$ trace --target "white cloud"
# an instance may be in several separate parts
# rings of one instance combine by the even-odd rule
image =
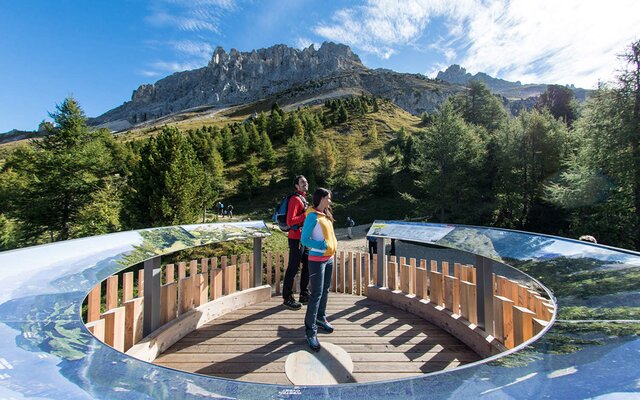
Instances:
[[[196,69],[205,66],[199,62],[186,62],[164,61],[157,61],[153,63],[150,66],[156,70],[167,72],[176,72]]]
[[[160,75],[160,73],[156,71],[142,70],[138,72],[145,77],[156,77]]]
[[[183,40],[179,41],[172,41],[168,43],[177,51],[181,53],[193,56],[197,56],[198,58],[209,59],[214,51],[213,47],[210,43],[202,41]]]
[[[298,37],[295,42],[295,47],[302,50],[307,48],[312,45],[314,45],[315,50],[318,50],[321,45],[320,43],[314,42],[311,40],[305,37]]]
[[[330,22],[322,22],[312,28],[313,32],[324,38],[343,43],[386,60],[406,46],[418,47],[417,42],[427,42],[427,47],[441,54],[444,62],[461,64],[472,73],[482,71],[501,78],[526,82],[567,84],[572,83],[584,87],[594,87],[598,80],[609,80],[618,64],[615,56],[640,35],[640,4],[635,0],[612,0],[606,3],[575,0],[467,0],[463,1],[415,0],[399,2],[392,0],[369,0],[363,5],[340,9],[332,16]],[[425,32],[434,18],[442,18],[448,31],[425,38]]]

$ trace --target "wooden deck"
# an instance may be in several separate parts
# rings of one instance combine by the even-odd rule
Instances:
[[[319,333],[320,343],[327,342],[340,346],[351,355],[354,365],[353,376],[358,383],[408,377],[455,367],[478,360],[479,356],[457,339],[439,328],[413,315],[390,306],[363,297],[334,293],[329,294],[328,319],[337,329],[331,334]],[[284,308],[280,297],[273,297],[270,301],[247,307],[217,319],[184,337],[156,359],[155,364],[190,372],[245,381],[278,384],[291,384],[284,371],[287,356],[297,351],[308,349],[305,340],[303,322],[306,307],[299,311],[291,311]]]

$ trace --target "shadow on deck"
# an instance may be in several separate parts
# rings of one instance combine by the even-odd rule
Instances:
[[[331,334],[319,333],[320,342],[336,344],[350,354],[354,365],[353,376],[357,382],[370,382],[415,376],[430,372],[448,369],[479,360],[479,356],[458,339],[432,324],[414,315],[391,306],[364,297],[330,292],[327,308],[328,319],[337,329]],[[187,335],[154,360],[154,364],[189,372],[244,381],[277,384],[291,384],[285,373],[285,361],[290,354],[302,350],[307,350],[303,324],[306,307],[299,311],[293,311],[283,308],[281,297],[272,297],[271,300],[243,308],[216,319]]]

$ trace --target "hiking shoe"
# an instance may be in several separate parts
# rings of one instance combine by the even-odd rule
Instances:
[[[334,331],[334,327],[327,321],[318,319],[316,322],[317,326],[323,330],[328,333],[332,333]]]
[[[319,342],[316,334],[312,335],[314,336],[307,336],[306,339],[309,346],[314,352],[318,352],[321,348],[320,342]]]
[[[303,305],[307,305],[309,301],[309,296],[307,295],[300,295],[299,299],[299,303],[301,303]]]
[[[298,302],[292,297],[288,297],[290,298],[285,299],[283,303],[283,305],[287,308],[291,310],[300,310],[302,305]]]

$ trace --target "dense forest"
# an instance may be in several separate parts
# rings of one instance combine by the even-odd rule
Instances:
[[[601,83],[584,104],[577,104],[570,88],[551,84],[533,109],[510,115],[501,99],[480,82],[472,82],[466,91],[450,97],[437,112],[422,115],[415,125],[391,129],[388,120],[393,103],[366,95],[327,100],[324,105],[285,112],[275,103],[269,109],[257,112],[245,120],[181,130],[174,126],[164,126],[154,136],[127,141],[103,129],[91,129],[79,103],[67,97],[50,116],[54,122],[46,124],[47,136],[17,147],[6,156],[0,172],[0,249],[5,249],[130,229],[200,222],[220,199],[238,201],[250,217],[266,218],[280,195],[291,189],[290,177],[305,173],[312,189],[320,184],[336,191],[336,212],[341,219],[348,211],[360,224],[377,219],[409,218],[416,220],[493,226],[574,237],[589,233],[605,244],[640,250],[640,42],[634,42],[621,57],[625,64],[614,83]]]

